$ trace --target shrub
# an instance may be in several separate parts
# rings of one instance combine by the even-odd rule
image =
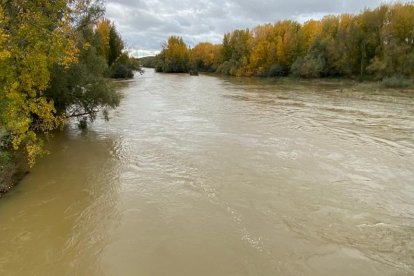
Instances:
[[[226,61],[217,68],[217,73],[223,74],[226,75],[235,75],[235,71],[239,68],[238,67],[236,62],[231,60],[232,61]]]
[[[305,58],[299,58],[292,64],[291,71],[293,75],[297,77],[310,78],[317,78],[322,77],[325,64],[323,58],[319,56],[306,55]]]
[[[115,63],[111,68],[111,78],[120,79],[124,79],[133,78],[134,76],[133,72],[132,71],[127,65],[120,63]]]

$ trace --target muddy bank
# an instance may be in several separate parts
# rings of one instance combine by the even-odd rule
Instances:
[[[9,156],[0,161],[0,198],[7,193],[22,180],[24,176],[28,174],[28,169],[24,162],[22,158],[18,156],[14,156],[10,157]]]

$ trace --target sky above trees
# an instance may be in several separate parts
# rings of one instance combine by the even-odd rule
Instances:
[[[169,35],[177,35],[182,36],[187,44],[193,46],[202,41],[217,43],[221,42],[223,34],[239,28],[250,28],[265,23],[272,23],[282,19],[291,19],[303,22],[311,18],[318,19],[328,14],[351,13],[358,13],[366,7],[371,8],[377,7],[382,3],[389,3],[394,1],[371,0],[247,0],[106,0],[106,17],[116,22],[117,27],[125,41],[126,47],[130,49],[132,55],[141,57],[157,53],[161,49],[161,45]],[[399,2],[410,2],[405,0]]]

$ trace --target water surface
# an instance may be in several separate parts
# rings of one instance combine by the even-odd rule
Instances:
[[[15,190],[0,201],[0,275],[295,275],[414,275],[414,95],[396,91],[355,91],[345,83],[302,82],[297,84],[282,81],[157,74],[148,69],[144,75],[117,85],[124,97],[120,107],[112,113],[110,122],[97,121],[86,133],[71,127],[51,140],[50,155],[40,161],[32,171]]]

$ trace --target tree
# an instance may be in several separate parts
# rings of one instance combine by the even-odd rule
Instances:
[[[105,19],[100,20],[96,25],[95,35],[97,51],[98,54],[108,60],[109,60],[110,37],[110,35],[111,23],[109,19],[103,18]]]
[[[247,30],[236,30],[224,35],[222,43],[213,50],[211,43],[200,43],[191,50],[191,57],[192,65],[202,70],[215,70],[219,73],[237,76],[282,76],[290,73],[304,77],[349,77],[382,79],[394,76],[401,78],[414,78],[414,3],[408,3],[383,4],[374,10],[366,9],[358,15],[346,14],[325,16],[322,20],[310,20],[303,24],[290,20],[279,21],[274,24],[268,24],[255,27],[252,31]],[[165,49],[157,58],[157,71],[168,71],[168,54]]]
[[[384,23],[381,28],[380,32],[381,48],[382,52],[378,52],[368,69],[374,73],[379,77],[389,77],[393,75],[399,75],[407,77],[414,77],[414,6],[412,3],[402,4],[397,3],[388,7],[388,9],[382,11]]]
[[[134,64],[133,60],[129,57],[127,53],[122,53],[112,65],[110,68],[110,74],[111,78],[120,79],[124,79],[133,78],[134,76],[134,72],[133,74],[132,69],[137,70],[141,73],[142,73],[141,69],[139,65]]]
[[[260,76],[264,76],[268,75],[269,71],[273,66],[275,68],[277,62],[276,53],[277,53],[276,46],[277,43],[276,38],[274,35],[274,26],[270,24],[258,26],[252,30],[252,47],[250,57],[250,69],[255,75]]]
[[[124,46],[112,23],[107,34],[105,28],[110,21],[101,20],[104,11],[102,0],[47,0],[25,1],[10,0],[3,2],[0,8],[0,102],[0,127],[8,133],[10,147],[16,150],[23,148],[27,156],[29,165],[33,165],[36,157],[43,154],[43,137],[48,135],[51,131],[63,127],[69,117],[77,117],[82,123],[88,119],[93,121],[101,109],[106,119],[108,110],[119,104],[120,96],[105,77],[108,73],[108,59],[110,55],[119,65],[123,62],[128,65],[127,73],[132,72],[129,66],[129,57],[120,58]]]
[[[219,66],[217,70],[221,73],[239,76],[246,75],[252,75],[251,71],[249,67],[249,62],[251,51],[251,45],[250,45],[252,38],[251,32],[247,29],[245,30],[236,30],[231,33],[225,35],[223,41],[223,46],[221,50],[221,54],[223,63]]]
[[[353,74],[358,73],[362,79],[365,75],[367,67],[376,54],[377,49],[381,45],[379,37],[379,31],[383,22],[381,18],[379,22],[375,22],[375,12],[367,10],[362,14],[355,18],[356,23],[352,31],[351,37],[355,40],[354,46],[354,50],[352,52],[352,56],[350,57],[354,64]]]
[[[116,60],[121,55],[124,48],[124,44],[119,34],[118,33],[114,24],[112,24],[109,29],[109,40],[108,45],[109,43],[108,56],[108,65],[111,66]]]
[[[317,38],[309,50],[306,56],[302,58],[300,56],[291,67],[291,71],[294,76],[308,78],[318,78],[324,75],[326,71],[326,44],[321,40]]]
[[[309,20],[303,24],[300,30],[300,40],[302,53],[306,53],[306,52],[314,42],[317,38],[321,36],[322,26],[321,21],[313,20]]]
[[[10,135],[12,147],[16,150],[23,146],[32,166],[36,157],[44,153],[42,140],[37,133],[47,133],[62,126],[65,119],[56,113],[53,101],[48,100],[43,94],[50,81],[50,68],[56,63],[66,68],[76,61],[76,50],[74,36],[69,21],[70,11],[65,0],[50,1],[46,0],[28,1],[11,0],[4,3],[0,9],[0,20],[1,28],[0,51],[1,55],[0,62],[0,101],[2,105],[2,111],[0,115],[1,122]]]
[[[47,98],[54,102],[57,113],[67,118],[77,117],[82,126],[87,126],[87,119],[94,121],[101,110],[105,119],[108,119],[108,110],[112,109],[119,105],[120,95],[115,90],[106,76],[127,77],[133,77],[133,73],[129,67],[129,58],[127,54],[122,54],[118,56],[110,68],[108,65],[108,57],[101,53],[111,53],[111,29],[114,25],[108,20],[93,16],[88,16],[85,18],[94,18],[94,21],[88,23],[82,20],[84,24],[80,27],[76,27],[76,36],[79,54],[77,62],[68,67],[63,67],[56,64],[53,68],[51,81],[46,93]],[[118,33],[113,29],[115,40],[123,42]],[[124,43],[112,43],[116,46]],[[122,66],[123,72],[119,71]],[[99,39],[103,37],[107,37],[104,39]]]
[[[49,86],[45,93],[46,97],[54,102],[56,112],[63,117],[68,118],[75,117],[84,124],[88,118],[92,121],[96,119],[98,112],[103,111],[104,119],[108,119],[108,110],[114,108],[119,105],[120,95],[114,89],[108,79],[104,77],[108,67],[106,59],[98,55],[96,49],[93,44],[87,43],[88,39],[92,39],[93,35],[92,29],[83,31],[85,41],[79,45],[84,45],[80,51],[78,62],[66,68],[57,64],[53,68],[51,81]]]
[[[205,71],[215,71],[217,68],[218,58],[218,54],[220,50],[220,45],[216,45],[209,43],[200,43],[193,48],[190,53],[192,66],[196,68],[193,69]]]
[[[189,71],[190,67],[190,53],[189,49],[181,37],[175,36],[169,36],[167,43],[163,46],[163,50],[161,52],[157,57],[158,61],[156,68],[158,72],[175,73],[185,73]]]

